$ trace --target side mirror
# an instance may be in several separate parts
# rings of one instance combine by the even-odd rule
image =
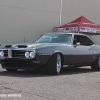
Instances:
[[[76,46],[80,46],[80,42],[78,42],[77,41]]]

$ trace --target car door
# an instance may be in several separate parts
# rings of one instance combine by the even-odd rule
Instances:
[[[82,35],[75,35],[74,37],[78,38],[77,39],[77,41],[75,45],[73,41],[73,62],[76,63],[86,63],[94,61],[93,60],[93,49],[91,48],[93,44],[94,46],[94,43],[86,36]]]

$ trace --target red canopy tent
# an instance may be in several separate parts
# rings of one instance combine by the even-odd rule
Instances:
[[[82,33],[90,35],[98,35],[99,34],[100,36],[100,25],[98,25],[85,18],[86,17],[82,16],[73,21],[64,25],[58,27],[54,27],[53,31],[56,32],[77,32],[75,33],[79,32],[77,33]]]

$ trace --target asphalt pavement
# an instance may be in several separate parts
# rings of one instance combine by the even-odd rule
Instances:
[[[32,71],[20,70],[17,72],[8,72],[0,67],[0,100],[100,100],[100,72],[98,71],[92,71],[90,67],[88,66],[89,67],[76,68],[66,69],[62,70],[60,74],[56,76],[50,75],[49,75],[44,71],[43,70],[37,71]]]

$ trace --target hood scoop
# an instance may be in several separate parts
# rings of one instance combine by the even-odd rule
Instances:
[[[11,45],[6,45],[5,48],[9,48],[13,46]]]
[[[27,45],[6,45],[5,48],[27,48],[29,46]]]
[[[18,45],[14,46],[10,45],[6,45],[5,48],[17,47],[18,48],[27,48],[29,46],[25,45]]]
[[[29,46],[25,45],[17,45],[18,48],[27,48]]]

